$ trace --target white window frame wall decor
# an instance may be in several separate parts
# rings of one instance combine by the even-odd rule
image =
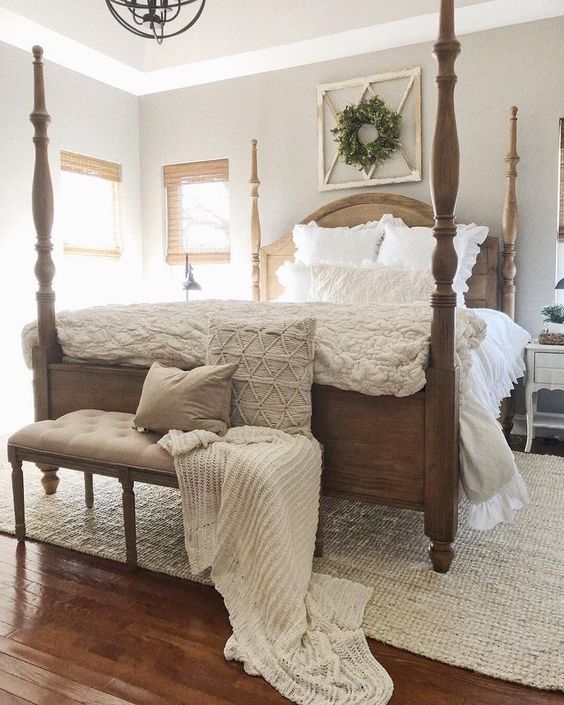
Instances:
[[[398,183],[422,181],[421,94],[421,67],[416,67],[394,72],[390,72],[317,86],[317,93],[319,186],[319,191],[326,191]],[[413,101],[414,128],[412,142],[409,155],[403,143],[400,147],[400,153],[409,173],[396,176],[376,177],[377,166],[372,167],[371,171],[359,170],[352,166],[346,168],[361,174],[363,178],[339,182],[334,180],[335,165],[339,162],[343,163],[339,156],[337,143],[331,139],[326,139],[326,129],[327,125],[336,126],[337,112],[331,94],[358,86],[360,92],[358,102],[362,101],[367,93],[373,98],[377,93],[374,86],[384,82],[409,79],[396,110],[401,115],[409,99]]]

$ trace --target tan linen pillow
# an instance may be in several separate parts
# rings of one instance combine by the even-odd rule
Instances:
[[[172,367],[166,367],[157,362],[151,366],[144,383],[138,408],[133,423],[136,428],[164,433],[172,429],[185,431],[202,430],[223,434],[228,430],[229,424],[232,377],[238,367],[237,363],[224,364],[215,366],[203,366],[187,371]]]
[[[210,320],[207,364],[238,363],[238,368],[233,377],[231,404],[231,426],[253,425],[272,428],[295,434],[311,435],[311,391],[313,375],[315,320],[309,318],[289,321],[275,321],[259,324],[247,324],[221,320]]]

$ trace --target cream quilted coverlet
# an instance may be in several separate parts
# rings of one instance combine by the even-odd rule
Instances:
[[[75,311],[63,311],[57,315],[57,333],[64,355],[71,360],[112,364],[150,366],[154,361],[186,367],[193,367],[205,364],[209,320],[213,318],[245,322],[284,321],[305,317],[317,319],[314,382],[370,395],[408,396],[424,388],[430,338],[431,307],[426,303],[406,304],[364,304],[360,305],[321,303],[296,304],[268,302],[261,303],[211,300],[199,302],[97,307]],[[464,374],[470,367],[470,352],[479,345],[485,334],[486,324],[469,310],[457,309],[457,348],[458,362]],[[23,345],[27,364],[31,367],[31,350],[37,339],[37,324],[29,324],[23,331]]]

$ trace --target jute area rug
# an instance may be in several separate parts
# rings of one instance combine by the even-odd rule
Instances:
[[[365,505],[339,500],[328,500],[325,512],[325,557],[316,560],[315,570],[358,581],[375,589],[365,616],[365,633],[375,639],[430,658],[499,678],[543,689],[564,690],[564,582],[563,557],[564,533],[564,457],[517,454],[517,461],[529,488],[532,502],[513,525],[504,525],[484,534],[467,528],[463,508],[456,546],[457,554],[449,575],[433,574],[426,557],[426,540],[423,534],[423,517],[419,513]],[[61,480],[57,494],[48,498],[42,491],[39,472],[32,464],[25,467],[28,535],[32,538],[119,561],[125,562],[120,485],[116,479],[95,477],[95,507],[91,511],[84,508],[82,474],[60,470]],[[191,578],[184,549],[179,491],[136,484],[139,563],[144,568],[184,578]],[[12,533],[13,525],[9,468],[4,466],[0,475],[0,531]]]

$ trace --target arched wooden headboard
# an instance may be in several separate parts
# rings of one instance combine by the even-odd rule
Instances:
[[[517,149],[517,107],[512,106],[510,114],[509,149],[506,157],[507,169],[507,190],[503,209],[502,228],[503,263],[499,266],[500,239],[491,236],[484,242],[468,284],[470,289],[465,296],[468,307],[481,307],[501,310],[513,319],[515,315],[515,301],[516,251],[515,244],[518,232],[518,209],[516,193],[517,167],[519,160]],[[396,194],[371,192],[363,193],[333,201],[305,217],[300,223],[307,223],[313,220],[323,227],[353,226],[378,219],[388,212],[402,219],[408,226],[424,225],[432,227],[434,223],[433,209],[430,205],[413,198]],[[283,293],[275,272],[287,260],[292,260],[295,252],[291,233],[287,233],[268,245],[260,248],[260,220],[258,208],[259,186],[257,163],[257,141],[252,142],[251,196],[252,204],[251,229],[251,240],[253,275],[252,294],[253,300],[273,300]]]
[[[312,221],[323,227],[349,227],[379,219],[388,212],[400,218],[409,226],[425,226],[432,227],[434,220],[432,206],[413,198],[396,194],[370,192],[358,194],[331,202],[305,217],[300,223],[308,223]],[[498,256],[499,240],[494,237],[488,237],[482,248],[469,283],[469,291],[466,297],[468,307],[498,308]],[[265,301],[275,299],[284,292],[276,276],[276,271],[286,260],[293,261],[295,250],[291,231],[273,242],[261,248],[259,252],[260,272],[260,281],[259,300]]]

